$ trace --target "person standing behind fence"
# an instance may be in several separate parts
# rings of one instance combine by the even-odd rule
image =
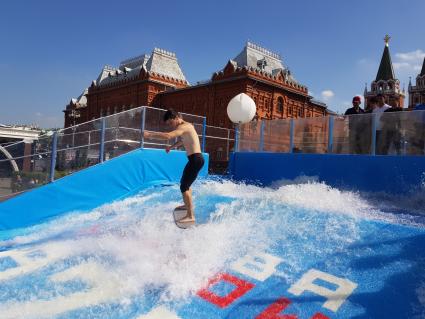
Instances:
[[[349,123],[349,150],[350,154],[360,154],[364,153],[364,149],[362,141],[363,141],[362,136],[364,134],[363,130],[363,126],[362,119],[355,115],[365,114],[364,110],[360,107],[361,101],[361,96],[355,96],[352,101],[353,107],[347,109],[344,115],[351,115],[348,119]]]
[[[390,105],[386,104],[385,96],[381,93],[377,95],[378,102],[377,106],[372,112],[376,117],[376,144],[377,154],[383,154],[384,148],[383,138],[382,131],[382,124],[380,120],[383,113],[387,110],[391,108]]]
[[[392,143],[393,144],[397,155],[401,155],[401,142],[402,138],[401,129],[401,118],[402,114],[387,114],[389,115],[384,114],[381,118],[382,124],[382,146],[381,150],[382,155],[388,154],[389,149]],[[400,112],[404,110],[399,106],[397,102],[394,106],[383,112],[385,113]]]
[[[375,97],[373,97],[369,99],[367,106],[365,109],[365,113],[372,113],[374,109],[378,107],[378,99]]]

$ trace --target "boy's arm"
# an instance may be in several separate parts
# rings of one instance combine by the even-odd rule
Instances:
[[[177,129],[171,132],[158,132],[144,131],[144,138],[158,139],[169,140],[173,139],[182,135],[183,135],[184,131],[183,129]]]
[[[180,140],[177,141],[177,142],[170,146],[166,146],[166,152],[168,153],[171,149],[176,148],[178,148],[182,146],[183,144],[184,143]]]

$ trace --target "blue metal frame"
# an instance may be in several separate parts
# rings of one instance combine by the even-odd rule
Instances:
[[[293,153],[294,143],[294,128],[295,124],[294,119],[291,118],[290,121],[290,146],[289,153]]]
[[[100,149],[99,159],[100,163],[103,163],[104,161],[104,150],[105,132],[106,122],[105,118],[102,118],[101,132]]]
[[[50,169],[50,177],[49,175],[50,182],[53,182],[54,180],[55,168],[56,164],[57,148],[57,144],[58,136],[57,138],[58,133],[56,130],[53,135],[52,146],[51,158]]]
[[[260,137],[259,150],[260,152],[264,150],[264,133],[265,123],[264,121],[265,120],[261,121],[260,133]]]
[[[372,119],[372,132],[371,151],[371,155],[376,155],[376,133],[377,123],[378,117],[377,119],[377,114],[373,114]]]
[[[328,153],[332,153],[333,147],[333,134],[334,122],[334,118],[333,116],[329,116],[328,134]]]
[[[203,118],[202,136],[202,152],[205,152],[206,135],[206,117]]]
[[[140,148],[144,149],[144,137],[145,125],[146,111],[146,107],[143,107],[142,114],[141,132],[141,137]]]

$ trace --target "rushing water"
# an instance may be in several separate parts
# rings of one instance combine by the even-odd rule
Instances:
[[[423,251],[413,246],[425,243],[425,229],[421,220],[421,197],[408,199],[366,195],[338,190],[317,182],[282,183],[266,188],[217,180],[208,180],[193,186],[198,226],[187,230],[177,229],[172,218],[172,209],[181,203],[178,186],[153,187],[145,190],[135,196],[99,207],[89,212],[75,212],[25,230],[24,234],[0,241],[0,318],[246,318],[253,318],[282,294],[292,298],[288,290],[308,269],[315,268],[337,276],[347,278],[359,285],[337,312],[321,308],[324,299],[299,302],[295,301],[291,309],[300,314],[300,318],[310,318],[312,313],[320,311],[330,318],[373,318],[380,314],[377,305],[382,303],[381,295],[394,290],[390,286],[400,282],[406,282],[407,287],[401,287],[408,302],[401,311],[417,319],[424,315],[425,295],[425,278],[420,274],[411,274],[425,265]],[[223,310],[212,306],[195,294],[216,274],[225,271],[230,272],[234,261],[256,252],[266,252],[281,259],[271,279],[256,284],[253,302],[247,294],[241,303],[237,302]],[[398,212],[397,207],[404,201],[404,206],[412,204],[417,215]],[[226,295],[231,288],[216,286],[216,294]],[[260,296],[268,302],[254,302]],[[391,298],[399,298],[396,292]]]

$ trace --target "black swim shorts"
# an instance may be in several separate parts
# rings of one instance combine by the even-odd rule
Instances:
[[[195,180],[196,179],[199,172],[202,168],[204,164],[204,159],[201,153],[196,153],[189,156],[188,155],[188,160],[189,160],[184,169],[182,177],[180,183],[180,189],[182,193],[187,191]]]

